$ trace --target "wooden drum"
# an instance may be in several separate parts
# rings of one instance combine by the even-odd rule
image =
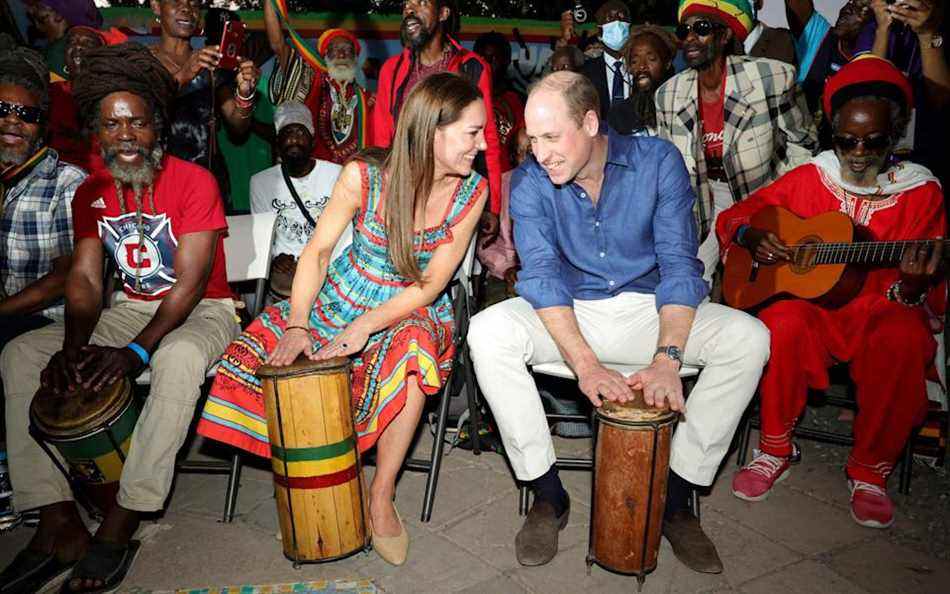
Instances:
[[[297,565],[335,560],[369,548],[370,534],[364,483],[351,407],[350,360],[344,357],[317,362],[302,357],[294,363],[285,367],[263,366],[257,371],[263,385],[278,511],[284,554]]]
[[[623,405],[607,401],[596,413],[591,529],[587,564],[596,563],[611,571],[637,576],[641,586],[646,575],[656,568],[665,504],[672,431],[677,415],[667,409],[648,408],[643,400],[642,392],[636,391],[637,399]]]
[[[46,389],[39,390],[31,402],[30,415],[31,433],[75,488],[82,491],[78,496],[87,496],[100,511],[105,512],[114,504],[114,498],[132,437],[140,412],[139,404],[133,396],[129,380],[124,378],[102,391],[81,390],[74,392],[57,393]],[[66,463],[65,467],[48,447],[53,445]]]

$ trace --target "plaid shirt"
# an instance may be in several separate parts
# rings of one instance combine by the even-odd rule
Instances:
[[[795,83],[796,73],[794,67],[778,61],[744,56],[728,56],[727,60],[724,105],[723,165],[734,201],[739,201],[758,189],[772,182],[786,172],[808,161],[818,149],[817,133],[800,88]],[[697,71],[690,68],[673,77],[657,90],[656,97],[658,136],[673,142],[683,155],[697,198],[694,208],[701,240],[712,230],[713,194],[708,182],[707,169],[701,139]]]
[[[26,176],[6,192],[0,224],[0,280],[5,295],[14,295],[50,272],[53,260],[72,253],[73,241],[71,203],[74,193],[86,176],[83,170],[60,161],[56,152],[51,148]],[[64,305],[61,302],[41,312],[47,317],[62,319]]]

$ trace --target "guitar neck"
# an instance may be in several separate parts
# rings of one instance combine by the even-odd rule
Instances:
[[[802,255],[814,253],[814,264],[860,264],[893,265],[899,263],[905,250],[909,247],[931,246],[939,241],[943,244],[943,254],[947,255],[947,249],[950,244],[950,240],[902,240],[896,241],[801,244],[790,246],[794,251],[796,260]]]

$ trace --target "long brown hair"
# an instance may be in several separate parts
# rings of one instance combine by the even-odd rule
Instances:
[[[390,258],[400,274],[417,282],[421,280],[422,274],[415,256],[415,213],[426,211],[426,205],[433,187],[435,166],[434,141],[436,129],[455,123],[465,108],[482,97],[481,92],[466,79],[452,73],[438,73],[428,77],[416,85],[406,99],[400,112],[390,152],[382,167],[388,174],[385,204],[385,219]]]

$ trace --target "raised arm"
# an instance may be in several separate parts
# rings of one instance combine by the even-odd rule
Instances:
[[[283,30],[279,18],[274,9],[272,0],[263,0],[264,8],[264,20],[267,37],[271,48],[278,60],[278,64],[281,69],[285,69],[290,54],[291,48],[286,44]]]
[[[813,0],[786,0],[785,5],[787,19],[790,30],[796,39],[800,38],[805,28],[815,11]]]

